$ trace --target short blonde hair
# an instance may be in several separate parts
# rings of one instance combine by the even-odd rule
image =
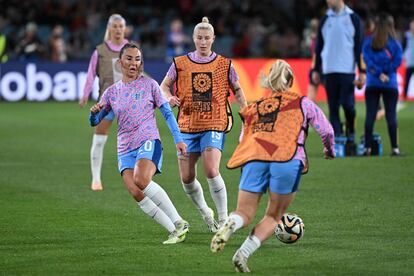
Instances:
[[[104,37],[104,41],[110,40],[110,34],[108,29],[112,24],[114,21],[121,20],[124,24],[126,27],[126,20],[119,14],[112,14],[109,18],[107,24],[106,31]]]
[[[213,34],[214,36],[214,30],[213,26],[209,23],[209,21],[208,17],[203,17],[201,22],[197,24],[194,28],[193,34],[199,29],[205,29],[210,30]]]
[[[282,60],[277,60],[272,66],[269,72],[269,74],[267,77],[262,71],[260,78],[260,83],[263,88],[268,88],[276,92],[283,92],[288,90],[292,86],[294,77],[293,72],[290,65],[286,61]]]

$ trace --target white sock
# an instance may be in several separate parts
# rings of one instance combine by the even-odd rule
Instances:
[[[223,179],[220,174],[219,175],[213,178],[207,178],[207,183],[208,181],[211,196],[215,204],[218,214],[218,219],[219,221],[223,221],[227,219],[228,218],[227,199],[227,193],[225,184]]]
[[[138,202],[137,202],[142,211],[161,225],[170,233],[174,231],[175,227],[173,223],[169,217],[159,208],[157,206],[149,197],[145,197],[144,199]]]
[[[152,200],[171,220],[174,223],[182,220],[181,216],[178,213],[175,207],[169,197],[165,191],[160,185],[153,181],[151,181],[147,187],[143,190],[144,194]]]
[[[105,135],[94,134],[90,153],[91,165],[92,179],[92,183],[101,183],[101,170],[103,158],[103,155],[104,147],[108,137],[109,136]]]
[[[183,187],[184,190],[187,195],[193,202],[199,210],[200,212],[203,216],[209,216],[210,214],[209,208],[205,200],[203,192],[201,185],[197,179],[194,180],[194,181],[188,184],[182,183]]]
[[[243,217],[242,217],[236,213],[232,213],[229,215],[229,219],[232,219],[235,223],[234,230],[233,228],[234,232],[243,227],[244,225],[244,221]]]
[[[249,235],[238,250],[240,252],[247,258],[248,258],[261,246],[261,242],[259,238],[257,236],[253,235]]]

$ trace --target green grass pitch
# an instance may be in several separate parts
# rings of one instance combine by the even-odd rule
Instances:
[[[4,103],[0,104],[0,275],[103,275],[232,275],[234,271],[231,261],[232,256],[252,227],[242,230],[233,236],[223,252],[216,254],[210,253],[209,246],[212,235],[208,233],[198,213],[181,188],[172,137],[160,116],[158,121],[164,148],[163,174],[154,178],[165,188],[183,217],[191,223],[191,230],[183,244],[167,246],[161,244],[167,237],[166,231],[140,211],[124,187],[117,171],[115,124],[111,130],[111,134],[105,149],[103,175],[104,191],[91,192],[89,158],[92,130],[88,123],[88,109],[79,109],[76,103],[26,103]],[[414,104],[410,103],[398,114],[400,147],[406,156],[399,158],[390,158],[389,140],[384,119],[376,123],[376,130],[383,138],[384,156],[367,158],[344,158],[331,161],[323,160],[321,139],[312,131],[306,143],[310,162],[310,172],[302,178],[300,190],[289,211],[299,214],[305,222],[305,236],[294,245],[284,245],[272,237],[249,260],[250,268],[259,275],[414,275],[414,221],[413,217],[414,191]],[[235,208],[240,170],[226,170],[225,165],[236,145],[239,133],[240,120],[236,113],[234,130],[227,136],[221,172],[228,186],[229,212]],[[362,134],[365,108],[358,103],[358,136]],[[199,178],[209,205],[213,206],[203,173],[199,169]],[[263,215],[266,202],[262,202],[256,221]]]

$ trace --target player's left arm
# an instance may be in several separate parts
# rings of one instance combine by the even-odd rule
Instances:
[[[239,104],[240,108],[241,109],[247,106],[247,102],[245,97],[244,92],[240,85],[239,81],[235,81],[237,82],[231,83],[231,87],[236,99],[237,103]]]
[[[322,110],[312,101],[305,96],[302,100],[301,105],[303,110],[306,115],[306,119],[319,135],[323,143],[324,147],[324,153],[326,158],[330,159],[334,157],[334,132],[332,127],[329,121],[326,117]]]
[[[187,147],[183,140],[181,133],[179,129],[173,113],[171,109],[170,104],[167,102],[163,104],[159,108],[172,134],[177,150],[180,154],[186,154],[186,149]]]
[[[173,113],[169,104],[169,103],[165,102],[167,103],[162,104],[159,108],[169,128],[171,133],[172,133],[175,144],[176,144],[183,141],[180,130],[179,129]]]

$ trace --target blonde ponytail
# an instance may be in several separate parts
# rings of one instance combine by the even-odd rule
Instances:
[[[282,60],[277,60],[272,66],[269,72],[269,75],[267,76],[261,71],[260,78],[260,83],[263,88],[268,88],[276,92],[283,92],[288,90],[292,86],[294,77],[293,72],[290,66],[286,61]]]

